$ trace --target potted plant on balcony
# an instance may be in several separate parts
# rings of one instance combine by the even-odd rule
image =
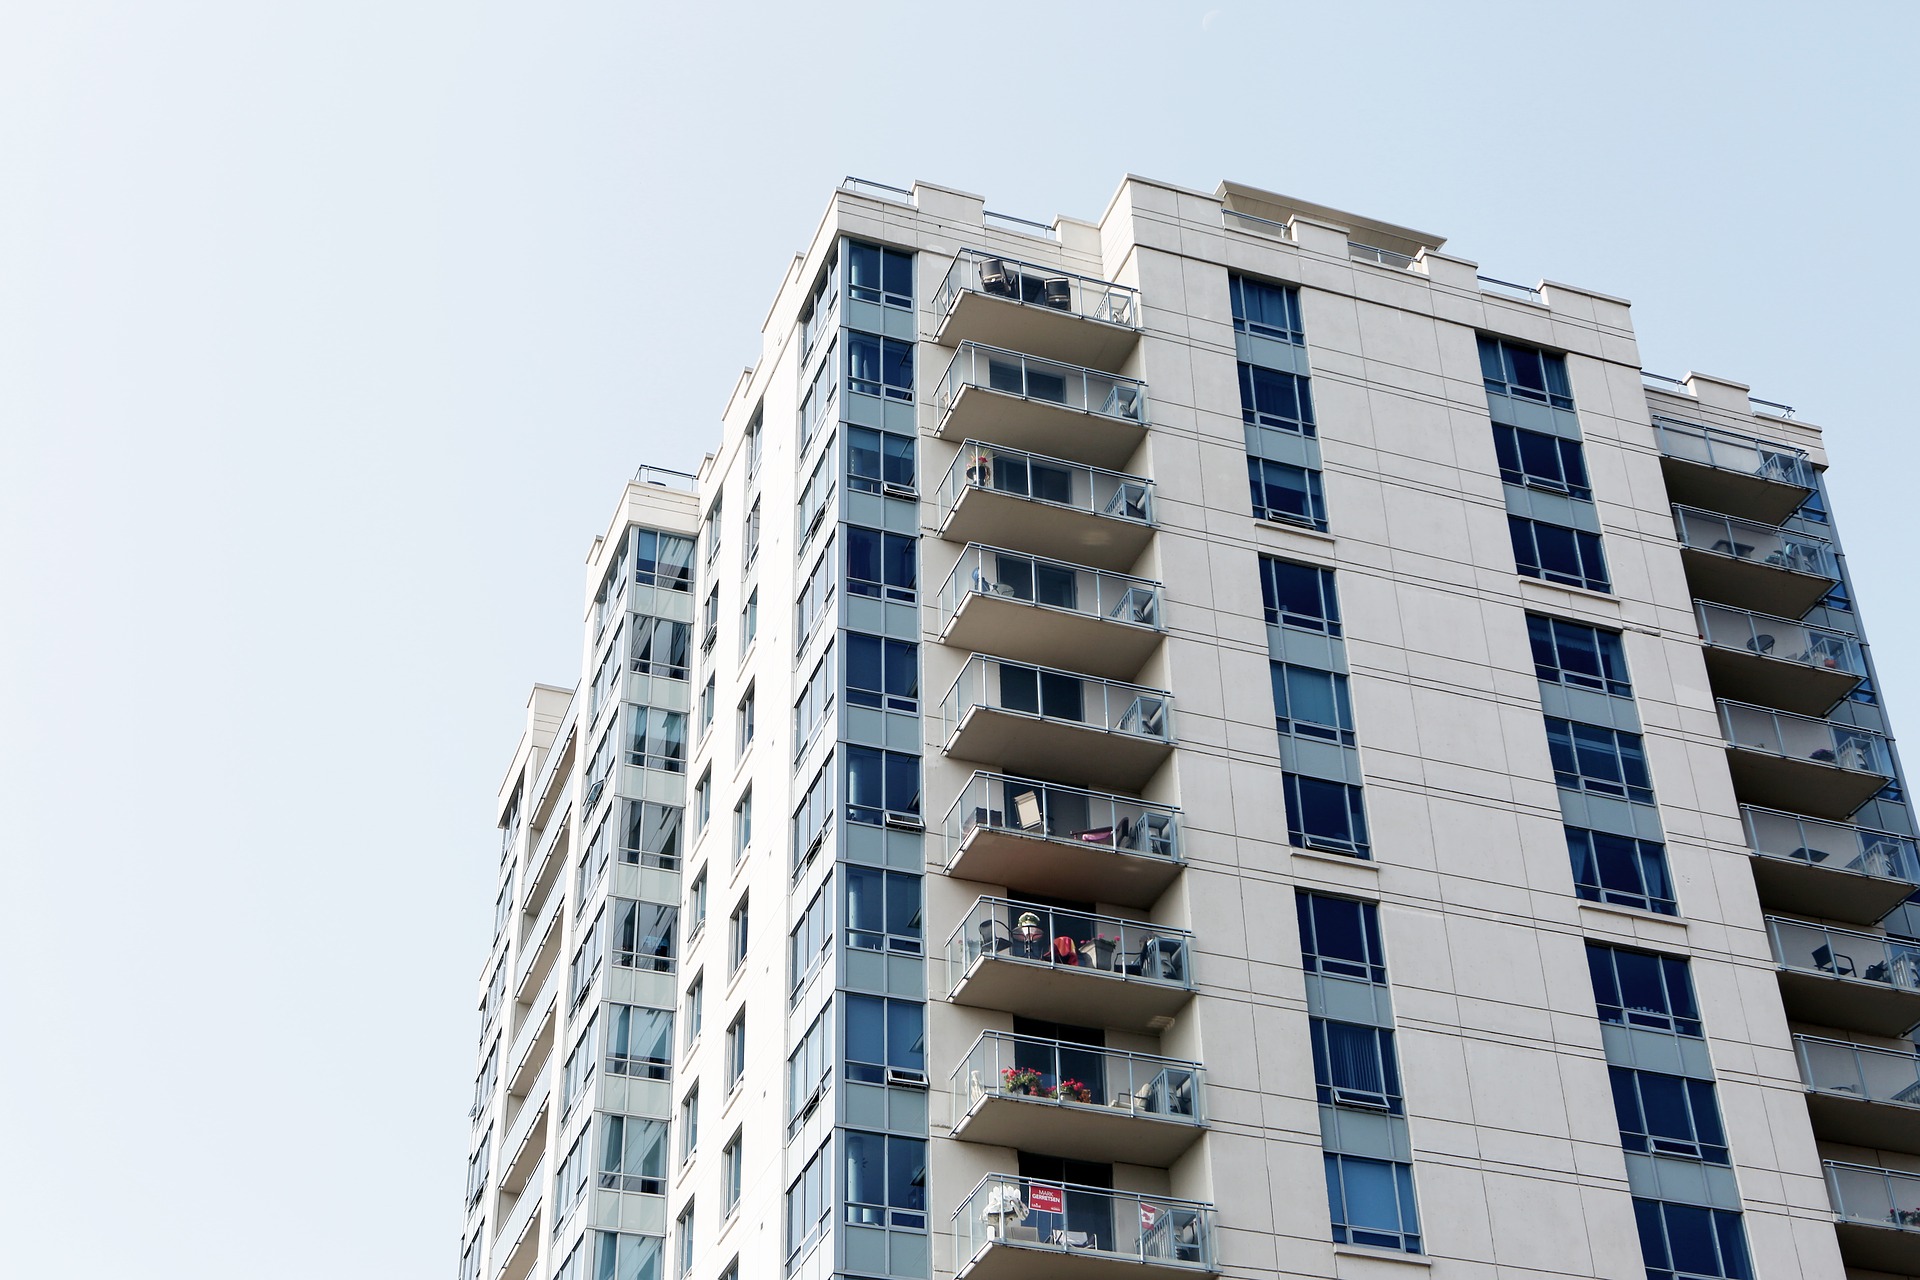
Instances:
[[[1094,968],[1102,970],[1112,970],[1115,966],[1115,958],[1121,943],[1121,938],[1111,935],[1097,934],[1095,937],[1082,944],[1080,950],[1087,964]]]
[[[1042,1074],[1035,1068],[1012,1066],[1002,1069],[1002,1091],[1012,1094],[1031,1096],[1048,1096],[1042,1082]]]
[[[1055,1088],[1055,1096],[1061,1101],[1092,1105],[1093,1099],[1092,1089],[1087,1085],[1071,1078],[1062,1078]]]

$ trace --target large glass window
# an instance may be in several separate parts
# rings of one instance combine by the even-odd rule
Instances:
[[[913,256],[909,253],[849,240],[846,249],[846,284],[848,296],[854,299],[908,309],[913,307]]]
[[[1310,1027],[1318,1100],[1323,1105],[1358,1107],[1401,1114],[1403,1109],[1392,1030],[1385,1028],[1311,1018]]]
[[[832,940],[832,903],[834,887],[830,879],[815,894],[790,932],[790,994],[796,998],[810,976],[819,969],[829,954]]]
[[[1342,633],[1332,570],[1261,556],[1260,563],[1261,587],[1266,620],[1269,625],[1281,625],[1338,636]]]
[[[1308,972],[1366,980],[1379,985],[1386,983],[1386,974],[1376,906],[1372,903],[1316,894],[1296,892],[1296,903],[1304,966]]]
[[[1270,671],[1278,731],[1282,735],[1315,738],[1351,745],[1355,742],[1347,676],[1309,667],[1273,662]]]
[[[853,392],[908,401],[913,400],[913,343],[856,332],[846,334],[846,349],[848,389]]]
[[[838,560],[833,538],[829,538],[824,549],[812,567],[795,604],[795,654],[799,654],[827,615],[832,602],[838,576]]]
[[[804,548],[813,532],[822,525],[837,483],[837,473],[834,444],[830,442],[822,452],[796,501],[796,550]]]
[[[1716,1276],[1725,1280],[1752,1280],[1752,1271],[1740,1214],[1736,1212],[1635,1198],[1634,1209],[1648,1280],[1691,1280]]]
[[[1298,345],[1305,345],[1297,290],[1292,287],[1273,284],[1234,274],[1229,277],[1234,329]]]
[[[832,1006],[830,1002],[811,1023],[788,1060],[788,1120],[796,1121],[812,1113],[829,1082],[834,1061],[831,1045]]]
[[[1577,895],[1586,900],[1629,906],[1670,915],[1678,912],[1662,844],[1608,833],[1568,827],[1566,833]]]
[[[1306,436],[1315,435],[1309,378],[1242,362],[1237,366],[1244,423]]]
[[[674,972],[676,957],[676,935],[677,907],[664,904],[624,899],[613,899],[611,905],[613,963],[617,966],[666,973]]]
[[[1250,456],[1247,460],[1254,517],[1258,519],[1302,525],[1324,532],[1328,525],[1319,472],[1301,467]]]
[[[726,1030],[723,1056],[725,1085],[730,1095],[743,1081],[747,1060],[747,1041],[746,1014],[744,1009],[735,1015]]]
[[[665,1194],[667,1126],[663,1121],[618,1115],[602,1115],[596,1118],[602,1133],[598,1186],[603,1189],[660,1195]]]
[[[855,994],[844,996],[846,1015],[846,1072],[849,1080],[884,1084],[889,1069],[914,1073],[924,1082],[926,1067],[923,1003]]]
[[[567,1114],[582,1094],[587,1082],[591,1080],[596,1070],[599,1058],[599,1015],[597,1009],[588,1019],[586,1027],[577,1039],[563,1066],[562,1115]]]
[[[679,1109],[679,1157],[682,1163],[686,1162],[698,1149],[700,1107],[699,1086],[696,1082],[683,1097]]]
[[[1335,1242],[1421,1253],[1421,1242],[1413,1192],[1411,1167],[1405,1164],[1330,1153],[1323,1155]]]
[[[593,1157],[594,1125],[590,1122],[582,1127],[578,1136],[564,1158],[556,1179],[556,1218],[563,1222],[573,1207],[584,1194],[590,1182]]]
[[[832,1207],[828,1183],[832,1147],[830,1142],[821,1146],[812,1156],[787,1191],[787,1256],[790,1262],[809,1244],[822,1236]]]
[[[1498,338],[1483,336],[1479,338],[1479,350],[1485,388],[1490,393],[1570,409],[1574,408],[1564,357]]]
[[[849,632],[845,637],[847,657],[846,697],[849,704],[896,711],[918,712],[920,702],[917,643]]]
[[[1631,695],[1621,635],[1578,623],[1530,614],[1527,620],[1537,679],[1624,697]]]
[[[682,808],[647,801],[627,800],[621,834],[621,857],[623,862],[671,870],[680,866],[679,848],[683,815]]]
[[[837,362],[838,340],[829,343],[825,357],[821,359],[802,398],[799,414],[800,453],[804,454],[823,424],[833,419],[840,378]]]
[[[634,673],[688,680],[690,673],[691,627],[686,623],[636,614],[632,622],[630,657],[631,668]]]
[[[1623,1148],[1629,1152],[1689,1158],[1722,1165],[1731,1163],[1712,1082],[1617,1066],[1608,1067]]]
[[[659,1236],[627,1234],[600,1230],[597,1235],[595,1280],[662,1280],[664,1238]]]
[[[690,593],[695,544],[692,538],[642,529],[638,534],[638,549],[635,562],[635,581],[641,585]]]
[[[846,1162],[845,1196],[849,1223],[861,1225],[926,1228],[926,1140],[864,1132],[855,1130],[845,1132]]]
[[[793,707],[794,759],[796,764],[827,722],[834,698],[834,646],[829,644],[812,670]]]
[[[1600,592],[1611,592],[1610,582],[1599,534],[1511,515],[1508,520],[1517,571],[1523,575]]]
[[[1367,858],[1369,847],[1361,787],[1289,773],[1284,776],[1283,788],[1288,818],[1288,842],[1299,847],[1329,850]]]
[[[914,464],[915,446],[913,438],[863,427],[845,427],[847,480],[849,491],[875,493],[890,489],[910,494],[916,487]]]
[[[1666,1031],[1697,1038],[1704,1034],[1685,959],[1588,943],[1587,958],[1599,1017],[1602,1022]]]
[[[845,746],[843,750],[846,762],[846,816],[851,823],[882,824],[890,818],[918,820],[921,806],[920,779],[920,758],[914,755],[859,746]]]
[[[722,1216],[730,1215],[738,1206],[742,1190],[744,1165],[743,1134],[737,1130],[732,1138],[723,1149],[721,1158],[722,1176]]]
[[[805,796],[793,815],[794,874],[798,875],[818,851],[831,827],[834,810],[834,778],[836,763],[830,754],[812,781]]]
[[[629,710],[629,740],[626,760],[629,765],[675,773],[685,772],[686,736],[686,717],[684,713],[668,711],[655,707],[634,707]]]
[[[845,917],[847,924],[847,946],[861,950],[881,950],[920,955],[923,949],[922,896],[920,876],[851,865],[844,869],[847,898]]]
[[[1509,483],[1564,494],[1589,501],[1592,497],[1580,441],[1495,423],[1493,433],[1502,479]]]
[[[847,551],[846,581],[849,593],[911,603],[915,598],[917,575],[917,537],[849,526],[846,531]]]
[[[671,1067],[673,1015],[669,1010],[614,1004],[607,1006],[606,1058],[609,1074],[660,1080],[669,1079]]]
[[[1550,717],[1544,718],[1557,785],[1566,788],[1648,804],[1654,803],[1651,782],[1641,736],[1605,727]]]

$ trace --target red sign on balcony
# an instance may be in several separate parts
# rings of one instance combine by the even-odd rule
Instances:
[[[1063,1188],[1033,1184],[1029,1187],[1029,1206],[1035,1212],[1064,1213]]]

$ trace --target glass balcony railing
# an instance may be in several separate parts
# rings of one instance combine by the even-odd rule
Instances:
[[[1652,422],[1663,457],[1799,488],[1813,488],[1813,466],[1803,451],[1792,446],[1765,441],[1755,437],[1657,415]]]
[[[1728,746],[1796,761],[1806,761],[1890,779],[1893,774],[1885,739],[1874,731],[1835,722],[1722,699],[1717,701]]]
[[[1829,1160],[1823,1162],[1834,1213],[1844,1222],[1920,1232],[1920,1173],[1908,1173],[1877,1167]]]
[[[1069,316],[1130,328],[1139,325],[1138,292],[1127,286],[970,249],[962,249],[936,292],[931,306],[943,323],[967,293],[976,294],[1008,302],[1040,307]]]
[[[998,1098],[1026,1104],[1089,1108],[1198,1126],[1204,1123],[1204,1069],[1197,1063],[1048,1039],[989,1031],[982,1033],[950,1079],[955,1128],[984,1101]]]
[[[1697,597],[1788,617],[1801,616],[1838,581],[1837,563],[1830,545],[1825,540],[1766,524],[1678,506],[1673,508],[1677,535],[1685,551],[1696,557],[1687,562],[1688,577]],[[1797,582],[1781,582],[1785,575],[1797,575]]]
[[[1901,991],[1920,993],[1920,945],[1904,943],[1884,935],[1771,916],[1766,920],[1777,963],[1787,970],[1880,985]]]
[[[1800,665],[1845,676],[1865,677],[1864,663],[1858,641],[1844,633],[1799,622],[1717,604],[1696,601],[1696,611],[1703,639],[1710,645]]]
[[[962,343],[934,391],[938,419],[937,434],[947,439],[985,433],[1009,445],[1081,458],[1104,466],[1126,459],[1147,424],[1147,386],[1139,380],[978,343]]]
[[[1108,979],[1115,978],[1191,990],[1188,931],[1154,923],[1036,905],[1012,899],[981,897],[948,941],[948,959],[955,986],[980,960],[999,961]]]
[[[1119,1268],[1110,1273],[1098,1266],[1099,1261],[1143,1265],[1148,1268],[1208,1273],[1214,1270],[1213,1251],[1214,1210],[1210,1205],[1163,1196],[1112,1190],[991,1173],[970,1192],[954,1213],[955,1273],[980,1276],[1041,1274],[1030,1269],[1000,1270],[991,1259],[998,1250],[1074,1255],[1073,1275],[1133,1274]]]
[[[942,703],[942,727],[947,755],[994,766],[1004,772],[1041,775],[1065,784],[1130,790],[1143,786],[1172,751],[1172,696],[1163,690],[975,653],[964,665]]]
[[[1810,1091],[1863,1101],[1920,1108],[1920,1057],[1911,1051],[1899,1051],[1820,1037],[1796,1034],[1795,1045],[1804,1084]]]
[[[943,631],[970,596],[985,596],[1129,626],[1161,631],[1161,590],[1158,582],[975,544],[966,547],[941,594],[941,624]]]
[[[1028,893],[1071,898],[1098,894],[1099,900],[1139,907],[1151,906],[1180,873],[1179,809],[1131,797],[995,773],[975,772],[945,816],[949,875]]]
[[[941,484],[938,499],[940,520],[944,524],[970,490],[981,490],[1005,497],[1022,499],[1092,515],[1149,526],[1153,523],[1153,481],[1144,478],[968,439]]]
[[[1751,805],[1741,806],[1751,850],[1760,857],[1800,863],[1813,867],[1896,880],[1920,887],[1920,852],[1913,837]]]

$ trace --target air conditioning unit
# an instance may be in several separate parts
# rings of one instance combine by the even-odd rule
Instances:
[[[885,1081],[887,1085],[925,1089],[929,1085],[924,1071],[889,1066],[885,1072]]]

